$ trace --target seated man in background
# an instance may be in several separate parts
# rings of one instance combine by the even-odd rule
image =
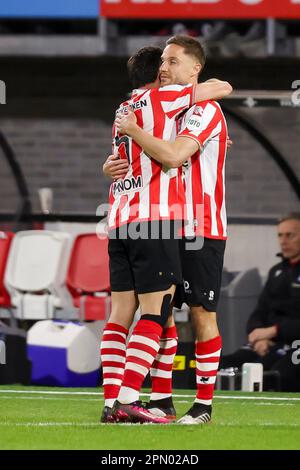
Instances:
[[[247,325],[248,345],[229,355],[222,357],[220,368],[241,367],[244,362],[259,362],[263,364],[265,370],[279,371],[282,391],[300,391],[300,365],[294,348],[300,346],[300,213],[291,213],[278,222],[278,237],[281,250],[282,261],[270,269],[267,281],[259,299],[257,307],[250,317]],[[295,340],[299,341],[293,346]]]

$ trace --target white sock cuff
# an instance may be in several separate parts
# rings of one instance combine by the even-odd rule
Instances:
[[[137,401],[139,398],[139,392],[131,388],[124,386],[122,386],[119,393],[118,400],[119,402],[123,404],[128,404]]]

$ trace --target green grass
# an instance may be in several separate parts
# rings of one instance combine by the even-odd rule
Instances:
[[[103,403],[102,389],[68,389],[41,387],[0,386],[0,449],[133,449],[153,450],[166,449],[182,450],[219,449],[300,449],[300,394],[217,392],[214,401],[213,423],[199,426],[161,425],[99,425],[99,418]],[[176,390],[174,400],[179,418],[187,410],[193,401],[194,391]],[[43,394],[44,391],[67,392],[67,394]],[[27,393],[36,389],[38,393]],[[274,400],[274,398],[285,398],[285,400]],[[247,400],[248,396],[256,399]]]

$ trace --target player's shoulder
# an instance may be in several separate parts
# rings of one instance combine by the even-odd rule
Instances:
[[[200,101],[195,103],[194,106],[202,107],[204,110],[207,107],[213,107],[217,109],[221,109],[221,107],[219,103],[217,101],[213,100],[207,100],[203,101]]]
[[[117,108],[116,108],[115,112],[116,114],[121,112],[125,109],[127,109],[130,103],[130,101],[128,100],[121,102]]]
[[[186,85],[182,85],[174,84],[172,85],[168,85],[154,89],[153,88],[153,92],[155,90],[160,93],[167,92],[182,92],[183,90],[191,88],[193,85],[190,84]]]
[[[206,101],[202,101],[195,103],[191,109],[193,113],[193,114],[197,114],[201,116],[205,114],[205,115],[210,114],[218,115],[220,118],[224,118],[223,113],[220,105],[217,101],[211,100],[204,100]]]
[[[141,97],[148,95],[150,93],[151,89],[147,88],[140,88],[136,89],[133,89],[131,93],[130,100],[131,101],[135,101],[141,99]]]

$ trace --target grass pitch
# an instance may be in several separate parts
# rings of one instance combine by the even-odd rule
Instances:
[[[0,449],[49,449],[154,450],[249,449],[300,449],[300,394],[215,392],[213,419],[211,424],[192,426],[172,425],[99,425],[99,418],[103,405],[102,389],[69,389],[40,387],[0,386]],[[193,402],[194,391],[174,390],[174,401],[179,417],[187,411]],[[148,396],[142,396],[146,401]]]

